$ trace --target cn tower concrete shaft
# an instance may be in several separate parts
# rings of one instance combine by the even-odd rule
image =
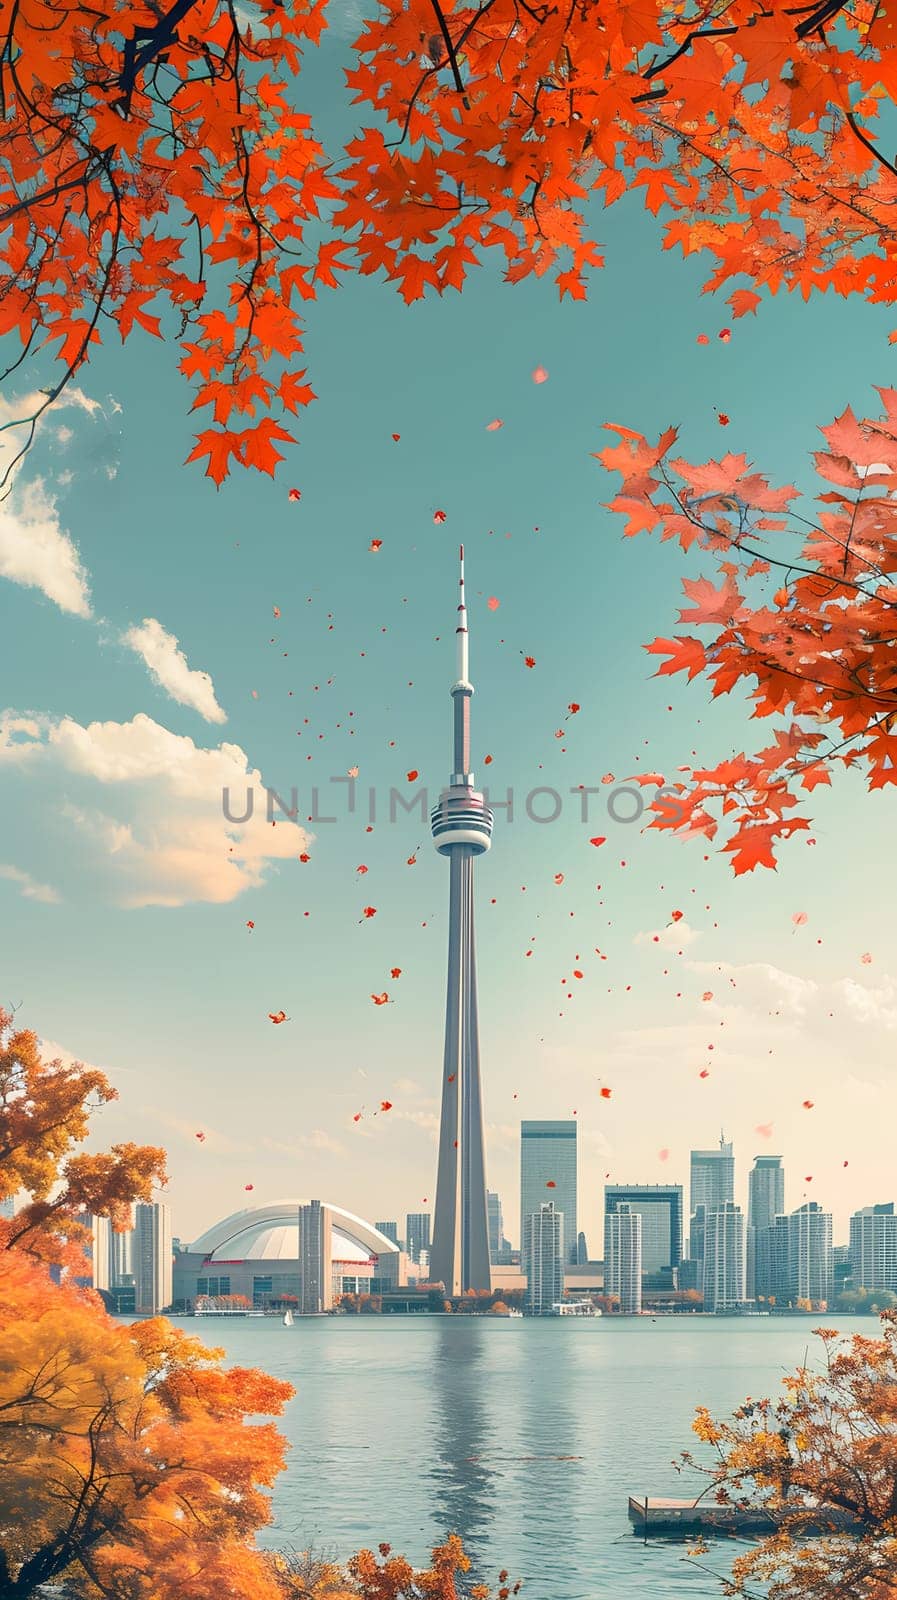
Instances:
[[[450,886],[447,995],[438,1168],[430,1274],[451,1295],[491,1288],[481,1079],[480,1072],[474,925],[474,858],[490,849],[493,814],[476,788],[470,765],[470,701],[474,690],[468,679],[468,642],[462,546],[457,629],[457,680],[453,686],[453,769],[449,785],[430,817],[436,851],[450,859]]]

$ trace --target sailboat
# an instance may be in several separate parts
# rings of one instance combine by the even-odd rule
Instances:
[[[291,1327],[294,1321],[291,1309],[287,1308],[283,1317],[283,1325],[287,1327]]]

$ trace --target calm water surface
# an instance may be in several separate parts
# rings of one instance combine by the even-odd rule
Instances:
[[[670,1464],[679,1451],[695,1442],[689,1428],[697,1404],[726,1413],[748,1397],[771,1393],[813,1346],[810,1318],[513,1321],[485,1317],[389,1316],[298,1320],[290,1330],[275,1319],[201,1320],[183,1324],[210,1343],[221,1343],[235,1363],[256,1365],[291,1381],[298,1391],[282,1422],[293,1447],[288,1467],[275,1488],[273,1542],[341,1557],[384,1539],[418,1563],[449,1530],[460,1531],[479,1575],[493,1579],[501,1566],[524,1580],[530,1600],[705,1600],[719,1600],[719,1584],[684,1557],[682,1545],[640,1542],[627,1522],[627,1495],[687,1494],[691,1486]],[[705,1562],[721,1574],[732,1550],[721,1544]]]

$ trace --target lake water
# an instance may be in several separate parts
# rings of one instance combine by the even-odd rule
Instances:
[[[725,1414],[746,1399],[776,1392],[783,1376],[803,1360],[818,1318],[530,1320],[424,1315],[299,1319],[290,1330],[275,1319],[195,1320],[182,1324],[209,1343],[222,1344],[234,1363],[255,1365],[291,1381],[298,1391],[281,1424],[294,1448],[274,1495],[275,1524],[268,1542],[342,1557],[385,1540],[418,1564],[448,1530],[461,1533],[478,1575],[493,1582],[501,1566],[524,1581],[530,1600],[705,1600],[718,1600],[720,1585],[685,1556],[682,1544],[639,1541],[627,1522],[627,1495],[688,1494],[693,1483],[675,1473],[673,1457],[696,1441],[689,1428],[698,1403]],[[720,1543],[703,1562],[722,1574],[732,1547]]]

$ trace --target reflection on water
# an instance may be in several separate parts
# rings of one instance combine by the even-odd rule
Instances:
[[[274,1493],[274,1521],[265,1542],[322,1550],[338,1560],[383,1540],[421,1565],[449,1530],[461,1533],[478,1576],[493,1583],[501,1566],[524,1581],[530,1600],[717,1600],[733,1547],[719,1546],[700,1569],[678,1546],[634,1538],[626,1518],[629,1494],[686,1495],[693,1487],[679,1478],[671,1462],[694,1440],[689,1427],[698,1403],[724,1415],[750,1395],[774,1394],[784,1373],[803,1361],[810,1331],[804,1319],[518,1320],[473,1316],[307,1319],[286,1330],[273,1318],[191,1326],[191,1331],[226,1348],[234,1363],[257,1365],[296,1384],[297,1393],[281,1424],[294,1448]]]

